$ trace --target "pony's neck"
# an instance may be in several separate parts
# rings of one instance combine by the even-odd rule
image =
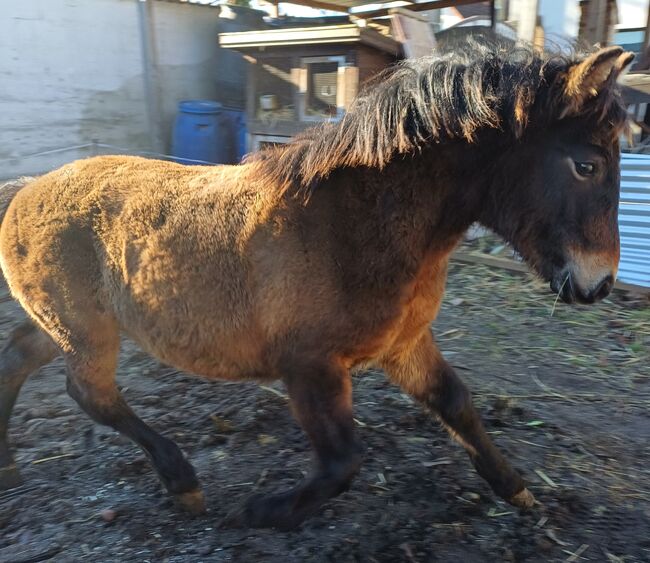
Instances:
[[[484,177],[481,171],[482,163],[479,152],[461,142],[431,147],[409,157],[397,157],[382,170],[361,167],[337,170],[324,184],[316,188],[310,206],[317,208],[323,205],[336,209],[335,230],[340,231],[342,245],[355,249],[355,260],[359,260],[358,268],[366,272],[375,272],[378,278],[380,268],[391,272],[391,276],[407,279],[420,271],[423,263],[433,255],[444,255],[452,250],[470,225],[477,220],[484,195]],[[372,264],[364,262],[367,255],[372,258]]]
[[[394,217],[393,227],[401,230],[408,224],[412,225],[410,242],[424,252],[435,252],[460,238],[473,222],[478,221],[490,191],[490,172],[493,155],[492,147],[469,145],[462,140],[428,147],[408,158],[397,157],[382,171],[365,169],[360,172],[366,182],[366,190],[376,190],[383,204],[382,210],[388,218]]]

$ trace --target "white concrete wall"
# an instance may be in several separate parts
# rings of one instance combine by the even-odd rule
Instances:
[[[30,158],[19,158],[23,155],[89,143],[93,140],[125,148],[135,152],[151,149],[144,89],[143,70],[137,0],[0,0],[0,178],[45,172],[71,160],[90,154],[89,150],[73,150]],[[161,100],[161,131],[167,150],[177,103],[180,99],[205,98],[221,101],[225,91],[240,91],[221,87],[220,80],[241,72],[236,66],[242,64],[235,53],[219,54],[217,33],[225,25],[229,31],[240,27],[229,20],[220,19],[221,9],[205,6],[153,1],[154,34],[158,59],[158,88]],[[262,23],[258,14],[248,15],[248,22],[253,21]],[[232,106],[233,100],[223,100]]]
[[[9,163],[3,162],[7,158],[57,148],[88,143],[93,139],[123,145],[146,146],[148,141],[143,100],[142,62],[140,54],[137,6],[133,0],[0,0],[0,139],[0,177],[12,176],[18,173],[36,173],[86,153],[77,151]]]

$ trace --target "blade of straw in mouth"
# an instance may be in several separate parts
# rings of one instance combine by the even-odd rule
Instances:
[[[563,289],[565,285],[569,279],[570,275],[568,272],[562,284],[559,289],[552,308],[550,315],[552,317],[556,308],[556,305],[559,299]]]

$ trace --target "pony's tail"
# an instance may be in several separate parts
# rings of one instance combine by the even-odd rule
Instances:
[[[6,182],[0,185],[0,225],[1,225],[7,210],[11,202],[19,191],[35,179],[31,177],[22,177],[18,179]]]

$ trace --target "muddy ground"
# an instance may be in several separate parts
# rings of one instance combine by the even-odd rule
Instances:
[[[255,491],[270,491],[291,486],[309,466],[308,443],[289,413],[281,384],[263,388],[252,384],[211,383],[179,373],[150,359],[125,341],[118,379],[129,402],[144,419],[179,443],[196,467],[208,499],[209,514],[195,519],[178,512],[162,491],[142,452],[110,430],[94,425],[66,395],[61,362],[50,365],[28,381],[16,407],[10,435],[26,483],[22,488],[0,494],[0,561],[95,561],[136,562],[261,561],[410,562],[441,561],[650,561],[650,310],[647,300],[616,294],[597,307],[554,306],[546,286],[530,278],[480,266],[455,263],[451,269],[447,295],[435,329],[441,348],[469,384],[490,433],[526,477],[541,506],[522,514],[498,500],[475,474],[462,450],[410,400],[375,371],[355,377],[355,401],[358,430],[368,448],[364,468],[349,491],[327,504],[323,512],[292,533],[218,528],[228,509]],[[12,301],[0,304],[0,335],[3,339],[22,315]]]

